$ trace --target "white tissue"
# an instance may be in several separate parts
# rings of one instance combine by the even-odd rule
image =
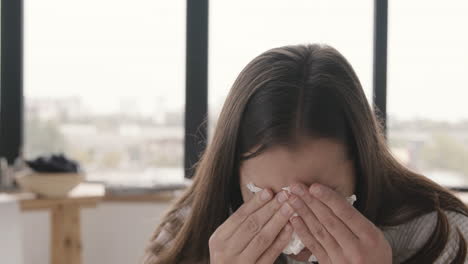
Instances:
[[[308,262],[315,262],[313,261],[317,262],[318,261],[316,257],[313,255],[311,255],[308,260]]]
[[[255,193],[260,191],[263,190],[263,189],[256,186],[252,183],[248,183],[247,186],[247,187],[251,192]]]
[[[292,237],[290,241],[287,246],[283,249],[282,253],[289,255],[292,254],[296,255],[299,254],[300,250],[301,252],[305,246],[300,239],[296,232],[293,232]]]
[[[298,254],[303,250],[305,246],[300,239],[296,232],[293,232],[292,237],[289,243],[283,251],[283,253],[288,255],[291,254],[297,255]],[[252,183],[249,183],[245,186],[253,193],[260,192],[258,191],[264,190],[263,189],[256,186]],[[350,196],[345,199],[352,205],[356,200],[357,200],[356,195],[355,196],[354,194]],[[314,255],[310,255],[308,262],[317,261]],[[289,185],[288,187],[284,187],[281,189],[288,191],[290,194],[291,192]],[[293,214],[297,216],[297,212]]]

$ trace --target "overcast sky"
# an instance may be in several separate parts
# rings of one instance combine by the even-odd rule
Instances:
[[[118,111],[122,96],[137,102],[136,110],[144,114],[183,108],[185,97],[185,1],[123,0],[24,0],[25,39],[25,94],[27,98],[59,98],[67,96],[79,96],[93,112],[107,112]],[[353,65],[369,98],[372,84],[373,1],[287,0],[216,0],[210,2],[209,55],[209,98],[211,110],[219,109],[236,76],[251,59],[267,49],[283,45],[303,43],[327,43],[338,49]],[[388,110],[391,115],[405,119],[418,117],[454,121],[468,118],[467,100],[468,96],[468,33],[468,1],[392,0],[389,7]]]

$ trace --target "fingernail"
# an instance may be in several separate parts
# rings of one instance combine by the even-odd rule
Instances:
[[[267,190],[263,190],[261,194],[261,199],[265,201],[270,199],[270,197],[271,197],[269,192]]]
[[[277,199],[280,203],[282,203],[288,199],[288,198],[287,194],[283,191],[282,190],[279,194],[278,192]]]
[[[293,210],[290,206],[290,205],[286,203],[284,204],[283,205],[281,209],[282,214],[283,212],[283,215],[288,216],[293,212]]]
[[[293,213],[293,214],[289,219],[289,223],[291,223],[292,225],[293,221],[297,221],[294,219],[299,217],[297,213]]]
[[[316,262],[317,260],[317,258],[313,255],[311,255],[308,260],[308,262]]]
[[[310,188],[310,192],[315,195],[319,196],[321,193],[321,189],[320,185],[316,184],[312,185]]]
[[[302,206],[302,204],[298,197],[292,197],[290,202],[293,207],[297,209],[301,208]]]
[[[301,196],[304,195],[305,192],[304,192],[303,188],[299,185],[294,185],[292,188],[292,192],[296,194]]]
[[[289,219],[289,220],[292,224],[295,220],[296,221],[298,220],[296,218],[300,217],[296,214],[298,213],[294,213]]]

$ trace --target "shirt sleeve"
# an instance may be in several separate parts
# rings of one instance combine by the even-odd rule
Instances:
[[[173,242],[173,237],[170,230],[172,224],[168,222],[162,227],[160,231],[154,239],[150,241],[150,244],[146,253],[144,257],[143,263],[146,264],[151,264],[155,263],[158,259],[158,252],[161,252],[165,248],[170,246]]]
[[[418,252],[426,243],[433,233],[437,223],[437,213],[434,211],[397,226],[384,228],[383,231],[386,238],[392,248],[393,263],[402,263]],[[444,211],[447,217],[450,231],[446,246],[434,264],[443,264],[448,263],[456,257],[458,251],[459,236],[457,230],[461,232],[466,241],[468,242],[468,217],[462,214],[450,211]]]
[[[439,264],[448,263],[455,258],[458,252],[459,248],[459,243],[460,237],[457,230],[459,230],[464,239],[468,244],[468,217],[462,214],[456,213],[457,212],[445,211],[446,214],[449,221],[450,228],[450,232],[447,244],[443,251],[439,257],[434,263]],[[464,263],[468,263],[468,259],[464,261],[467,261]]]

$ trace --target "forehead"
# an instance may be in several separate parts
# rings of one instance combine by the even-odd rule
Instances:
[[[286,146],[278,146],[272,147],[261,154],[251,159],[245,161],[241,164],[240,173],[241,178],[240,180],[242,185],[252,182],[259,187],[264,188],[270,188],[276,192],[280,191],[282,187],[287,186],[295,182],[300,182],[308,186],[315,182],[321,183],[333,187],[339,185],[344,181],[347,164],[344,146],[334,141],[325,139],[311,139],[302,141],[299,147],[293,149]]]

